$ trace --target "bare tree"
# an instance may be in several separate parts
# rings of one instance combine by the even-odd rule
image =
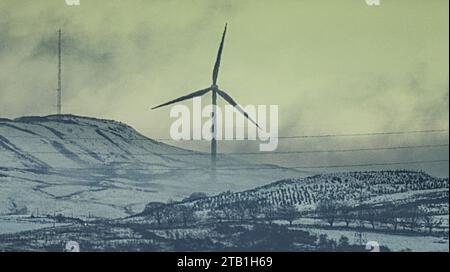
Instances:
[[[178,212],[173,206],[169,206],[163,209],[163,215],[165,219],[168,226],[169,227],[173,227],[177,221],[179,214],[178,216]]]
[[[261,204],[256,201],[248,201],[247,204],[247,208],[248,216],[255,222],[256,222],[261,214]]]
[[[332,227],[337,217],[338,207],[339,207],[338,203],[334,201],[329,199],[326,199],[319,202],[318,203],[316,209],[317,214],[324,220]]]
[[[276,219],[277,213],[277,209],[271,205],[267,205],[262,208],[262,212],[265,218],[269,224],[272,224],[275,219]]]
[[[153,213],[153,215],[155,219],[157,221],[157,225],[159,229],[161,226],[161,221],[163,217],[163,210],[161,209],[156,209]]]
[[[184,206],[184,205],[178,208],[183,222],[183,226],[186,227],[187,227],[190,222],[194,221],[195,217],[195,212],[193,207]]]
[[[244,202],[237,202],[233,204],[232,207],[234,210],[236,215],[242,223],[249,215],[249,207],[248,203]]]
[[[154,219],[157,223],[158,228],[162,227],[161,226],[161,222],[163,217],[164,209],[165,204],[163,203],[157,202],[153,202],[148,204],[147,205],[145,208],[143,213],[150,216],[150,217],[154,218]]]
[[[373,209],[369,208],[363,212],[363,218],[367,220],[371,225],[372,227],[372,229],[376,229],[376,222],[380,220],[380,211],[376,209]]]
[[[429,230],[427,231],[431,234],[433,229],[440,226],[442,224],[442,220],[438,220],[434,218],[435,217],[429,214],[423,214],[422,216],[422,220],[424,224],[424,226]]]
[[[290,226],[292,226],[293,221],[299,217],[300,215],[299,211],[297,209],[294,205],[284,205],[286,206],[282,206],[278,211],[279,216],[283,219],[288,221]]]
[[[405,230],[409,228],[411,230],[415,230],[420,228],[420,223],[422,219],[423,214],[418,207],[414,207],[412,208],[404,209],[401,211],[400,218],[400,225],[402,226],[403,230]]]
[[[382,222],[386,224],[391,225],[393,230],[396,231],[398,230],[398,226],[400,225],[402,221],[401,219],[404,214],[404,210],[398,205],[392,205],[394,206],[388,208],[384,210],[380,213],[381,221]]]
[[[392,215],[390,216],[385,219],[388,224],[392,225],[393,230],[396,231],[397,231],[398,227],[401,222],[401,219],[398,217],[394,215]]]
[[[338,215],[341,220],[345,222],[347,228],[350,224],[356,220],[356,218],[355,214],[352,210],[352,208],[350,205],[343,203],[342,202],[339,206],[339,210]]]
[[[421,217],[422,219],[423,214],[420,210],[420,209],[416,207],[411,210],[407,212],[407,215],[405,219],[405,222],[410,229],[413,230],[417,229],[420,225]]]

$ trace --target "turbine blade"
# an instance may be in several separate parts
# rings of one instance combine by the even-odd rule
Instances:
[[[229,96],[226,92],[221,90],[217,90],[217,93],[230,104],[235,108],[248,119],[257,127],[260,129],[261,129],[259,125],[242,109],[242,107],[235,102],[232,97]]]
[[[225,37],[227,29],[227,25],[226,23],[225,28],[222,37],[221,44],[220,44],[216,60],[214,67],[213,74],[213,85],[216,85],[219,72],[220,65],[221,61],[221,57],[223,49]]]
[[[190,99],[196,97],[201,96],[205,94],[210,91],[210,87],[208,87],[208,88],[200,90],[184,96],[178,98],[152,108],[152,110],[165,106],[175,103]]]

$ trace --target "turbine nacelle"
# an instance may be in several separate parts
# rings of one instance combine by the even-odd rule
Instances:
[[[237,104],[232,97],[227,94],[224,90],[220,90],[217,84],[218,77],[225,37],[227,29],[227,25],[226,24],[224,30],[214,66],[212,77],[212,84],[209,88],[202,89],[175,99],[155,107],[151,109],[159,108],[165,106],[204,95],[211,91],[213,92],[212,99],[212,105],[215,106],[216,104],[217,94],[221,97],[235,108],[239,112],[243,115],[257,127],[261,129],[257,123],[244,111],[244,109]],[[213,135],[211,142],[211,162],[213,169],[215,169],[216,161],[216,148],[217,150],[215,135],[216,114],[214,114],[215,109],[213,109],[212,116],[212,127],[211,131]]]
[[[165,106],[175,103],[194,98],[202,96],[206,94],[211,91],[217,94],[234,107],[236,108],[236,110],[242,114],[256,126],[260,128],[258,124],[237,104],[237,102],[223,90],[220,90],[217,84],[217,82],[221,60],[222,53],[227,29],[227,24],[226,24],[221,40],[216,60],[214,66],[212,78],[212,84],[210,87],[200,90],[194,92],[184,96],[175,99],[163,104],[157,106],[152,108],[153,109],[159,108]],[[215,104],[215,102],[212,103]]]

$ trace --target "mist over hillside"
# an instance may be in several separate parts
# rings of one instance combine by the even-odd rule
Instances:
[[[304,173],[271,165],[264,165],[264,169],[257,169],[262,166],[240,158],[220,156],[218,162],[218,169],[215,181],[211,180],[209,154],[196,152],[174,147],[145,137],[128,125],[115,121],[68,115],[54,115],[42,117],[23,117],[12,120],[0,119],[0,214],[15,213],[17,209],[31,213],[61,213],[82,216],[93,215],[105,217],[119,217],[140,211],[150,201],[180,200],[195,192],[202,192],[212,195],[228,190],[237,191],[254,188],[285,177],[304,177]]]

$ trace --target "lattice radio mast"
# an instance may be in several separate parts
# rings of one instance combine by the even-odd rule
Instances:
[[[61,69],[61,29],[59,29],[58,32],[58,79],[57,98],[57,113],[59,116],[62,112],[61,102],[62,92],[62,83],[61,74],[62,76]]]

